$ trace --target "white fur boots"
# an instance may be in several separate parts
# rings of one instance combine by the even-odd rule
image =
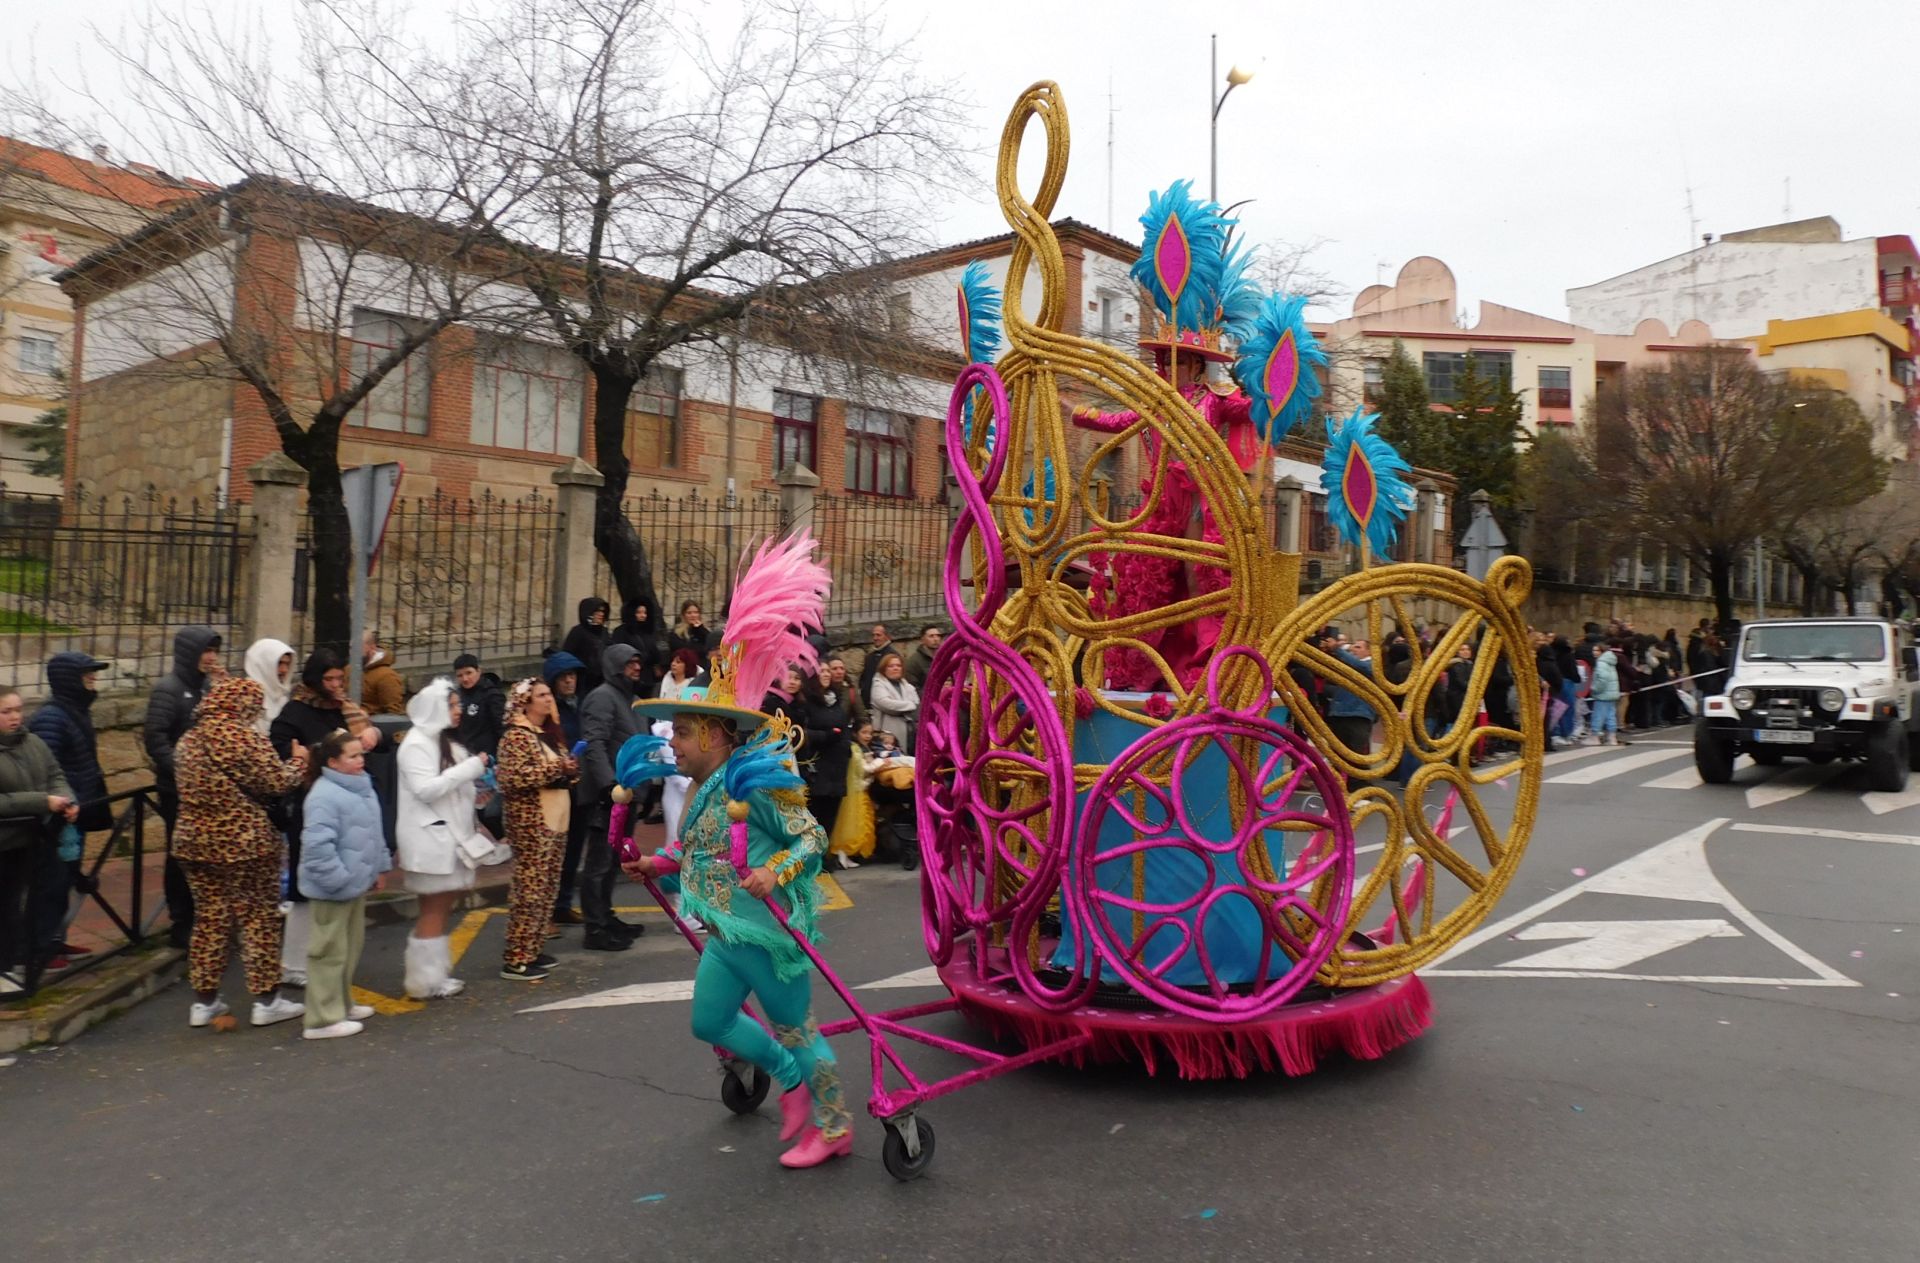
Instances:
[[[409,935],[404,954],[404,990],[409,998],[417,1000],[452,997],[464,990],[464,981],[450,977],[451,963],[448,937],[424,939]]]

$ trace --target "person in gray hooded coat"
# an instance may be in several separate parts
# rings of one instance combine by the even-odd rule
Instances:
[[[645,927],[620,922],[613,914],[612,894],[618,873],[608,835],[614,783],[613,761],[624,742],[640,730],[642,721],[633,708],[638,692],[642,662],[632,645],[615,643],[602,653],[603,683],[591,692],[581,706],[581,735],[588,745],[582,757],[576,804],[589,815],[578,891],[585,924],[583,946],[591,950],[624,951]]]

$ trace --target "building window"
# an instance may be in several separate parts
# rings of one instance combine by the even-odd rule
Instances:
[[[627,418],[628,458],[636,465],[666,469],[678,468],[680,461],[679,439],[682,384],[682,371],[676,368],[654,365],[636,386],[629,400]]]
[[[773,401],[775,436],[774,468],[777,473],[796,465],[803,465],[810,471],[817,471],[817,433],[820,402],[819,398],[775,389]]]
[[[1327,497],[1323,494],[1312,494],[1307,497],[1305,513],[1306,519],[1304,533],[1307,552],[1321,553],[1333,552],[1335,546],[1334,530],[1328,514]]]
[[[1423,361],[1429,399],[1434,403],[1450,404],[1458,399],[1458,379],[1463,374],[1469,354],[1473,359],[1477,374],[1483,379],[1495,379],[1505,388],[1510,385],[1512,378],[1512,353],[1505,351],[1476,351],[1469,352],[1424,352]]]
[[[845,488],[849,491],[880,496],[905,497],[912,495],[912,435],[910,418],[893,413],[850,406],[847,415],[847,447]]]
[[[57,336],[49,332],[27,330],[18,336],[18,364],[21,372],[32,375],[51,376],[59,372],[59,345]]]
[[[432,374],[424,345],[387,373],[350,417],[350,424],[374,429],[421,435],[427,434]],[[368,309],[354,309],[350,347],[350,370],[356,380],[364,379],[378,363],[420,328],[420,322]]]
[[[1572,407],[1571,388],[1571,369],[1564,367],[1550,367],[1544,366],[1539,369],[1538,390],[1538,405],[1543,408],[1559,408],[1564,409]]]
[[[1387,361],[1381,357],[1368,357],[1363,362],[1363,397],[1365,402],[1371,404],[1382,398],[1384,391],[1384,374]]]
[[[1099,310],[1100,336],[1104,339],[1111,339],[1115,334],[1116,298],[1111,294],[1103,292],[1098,296]]]
[[[584,365],[562,349],[509,338],[483,336],[477,340],[470,436],[474,444],[557,455],[579,453],[581,419],[584,402]]]

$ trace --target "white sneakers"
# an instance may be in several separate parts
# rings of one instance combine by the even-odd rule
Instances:
[[[372,1006],[357,1004],[352,1004],[347,1011],[347,1018],[352,1021],[363,1022],[375,1015],[376,1010]]]
[[[228,1005],[217,995],[211,1003],[193,1002],[190,1007],[189,1023],[192,1028],[202,1028],[208,1026],[214,1018],[227,1014],[230,1010]]]
[[[347,1019],[325,1026],[306,1029],[303,1033],[303,1038],[309,1040],[319,1040],[346,1037],[360,1034],[364,1029],[363,1023],[351,1019]]]
[[[302,1016],[305,1010],[303,1004],[289,1000],[282,996],[276,996],[272,1003],[262,1003],[257,1001],[253,1004],[250,1019],[252,1026],[263,1027]]]

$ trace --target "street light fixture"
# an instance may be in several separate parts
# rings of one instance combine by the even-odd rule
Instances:
[[[1211,101],[1210,136],[1210,199],[1218,203],[1218,190],[1217,121],[1223,104],[1234,88],[1250,82],[1254,73],[1232,65],[1226,75],[1224,89],[1220,89],[1217,97],[1212,94],[1220,79],[1217,62],[1217,34],[1210,35],[1210,97]]]

